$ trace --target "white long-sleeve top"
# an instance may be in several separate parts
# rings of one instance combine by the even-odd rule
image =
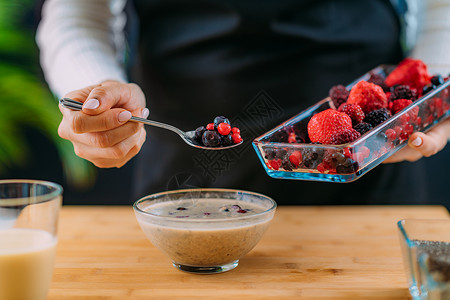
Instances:
[[[54,93],[60,97],[68,92],[110,79],[127,82],[123,62],[125,43],[123,31],[126,19],[123,11],[127,0],[45,0],[42,12],[42,19],[39,25],[36,39],[40,49],[41,63],[47,82]],[[422,60],[428,65],[430,73],[446,75],[450,72],[450,0],[413,0],[417,1],[425,1],[425,8],[419,23],[417,41],[411,56]]]

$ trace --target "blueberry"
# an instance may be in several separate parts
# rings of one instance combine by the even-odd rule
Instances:
[[[195,133],[194,137],[196,141],[200,142],[202,141],[202,137],[204,133],[206,130],[207,129],[203,126],[198,127],[195,131]]]
[[[435,87],[433,84],[428,84],[430,85],[426,85],[423,89],[423,95],[424,95],[433,90]]]
[[[216,147],[220,145],[221,139],[219,135],[216,131],[212,131],[209,130],[205,131],[202,137],[202,141],[205,146],[210,147]]]
[[[442,76],[440,75],[436,75],[431,78],[431,84],[435,86],[438,86],[444,83],[444,80]]]
[[[217,116],[214,120],[214,128],[217,129],[217,126],[221,123],[225,123],[230,124],[230,123],[229,119],[223,116]]]
[[[229,146],[233,145],[232,133],[231,135],[231,133],[225,136],[221,136],[221,144],[224,146]]]

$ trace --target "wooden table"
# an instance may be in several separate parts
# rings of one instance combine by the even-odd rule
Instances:
[[[85,299],[216,299],[398,299],[410,299],[401,257],[396,222],[404,218],[449,218],[448,212],[444,207],[434,206],[298,207],[279,207],[271,226],[257,246],[245,257],[240,260],[240,265],[232,271],[213,275],[195,275],[181,272],[174,268],[168,258],[160,252],[146,239],[137,222],[131,207],[110,207],[64,206],[60,216],[59,241],[53,280],[48,300]]]

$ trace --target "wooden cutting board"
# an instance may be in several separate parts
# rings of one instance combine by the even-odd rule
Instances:
[[[309,207],[287,206],[279,207],[270,227],[258,245],[246,256],[242,258],[237,268],[225,273],[213,275],[195,275],[181,272],[171,266],[171,261],[148,241],[139,227],[131,207],[110,207],[64,206],[60,216],[59,240],[54,275],[48,300],[87,299],[118,299],[122,300],[143,299],[410,299],[402,262],[396,222],[405,218],[449,218],[448,211],[442,206],[370,206],[348,207]]]

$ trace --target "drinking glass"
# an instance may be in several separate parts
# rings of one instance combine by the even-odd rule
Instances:
[[[0,300],[45,300],[48,292],[52,276],[57,242],[57,232],[58,216],[62,201],[62,187],[55,183],[36,180],[0,180]]]

